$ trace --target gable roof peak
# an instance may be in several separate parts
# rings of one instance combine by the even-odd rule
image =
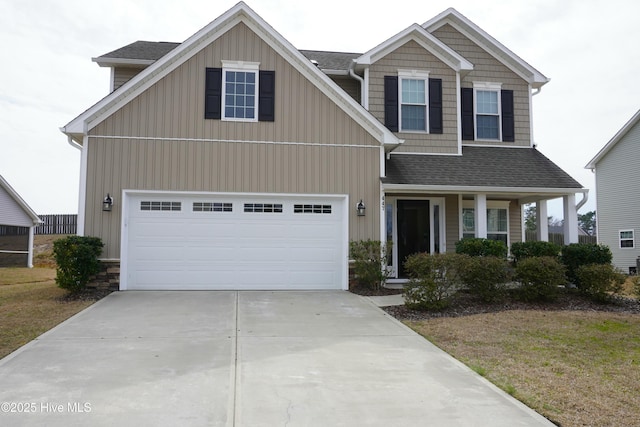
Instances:
[[[467,60],[419,25],[415,23],[355,59],[356,65],[367,66],[377,61],[393,51],[407,42],[411,40],[415,41],[425,49],[433,54],[454,70],[459,71],[469,71],[473,69],[473,65]]]
[[[534,88],[539,88],[551,80],[540,72],[482,29],[453,7],[451,7],[425,22],[422,26],[427,32],[432,33],[447,24],[453,27],[525,80]]]

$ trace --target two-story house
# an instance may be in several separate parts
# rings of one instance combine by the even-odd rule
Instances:
[[[101,66],[111,68],[112,92],[61,129],[82,152],[79,223],[83,234],[101,237],[105,243],[104,260],[120,264],[120,289],[347,289],[349,240],[371,239],[389,241],[393,248],[393,279],[403,280],[403,258],[418,251],[435,253],[454,250],[455,241],[472,235],[511,243],[522,240],[522,205],[536,202],[540,216],[546,217],[546,199],[564,198],[566,241],[577,241],[576,194],[587,190],[534,148],[532,118],[532,98],[549,79],[452,8],[421,25],[414,24],[363,54],[297,50],[242,1],[183,43],[136,42],[94,59]]]

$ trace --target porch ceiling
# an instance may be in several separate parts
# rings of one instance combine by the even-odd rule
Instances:
[[[401,191],[403,187],[416,190],[421,186],[435,191],[440,187],[444,190],[456,189],[482,192],[505,196],[516,194],[520,197],[537,193],[549,196],[579,192],[583,189],[582,185],[534,148],[471,147],[465,146],[462,156],[424,155],[392,153],[386,164],[386,176],[381,180],[386,187]]]

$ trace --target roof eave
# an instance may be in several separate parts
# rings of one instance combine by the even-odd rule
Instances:
[[[91,58],[92,62],[96,62],[100,67],[117,67],[115,66],[138,68],[144,68],[154,63],[155,60],[134,59],[126,58],[115,58],[95,57]]]
[[[640,110],[638,110],[632,117],[605,145],[589,162],[585,167],[585,169],[589,169],[593,171],[596,169],[596,164],[618,143],[640,120]]]
[[[32,221],[34,226],[36,226],[42,222],[42,221],[32,208],[31,208],[4,178],[0,174],[0,185],[14,200],[29,217]]]

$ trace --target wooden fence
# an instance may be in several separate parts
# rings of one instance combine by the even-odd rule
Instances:
[[[52,214],[54,215],[39,215],[39,217],[44,222],[34,229],[34,234],[44,234],[48,235],[55,234],[77,234],[77,214],[64,214],[58,215]]]
[[[561,233],[549,233],[549,242],[553,242],[561,246],[564,245],[564,235]],[[597,243],[597,236],[582,235],[578,235],[579,243],[593,243],[593,244]],[[525,241],[536,241],[537,239],[536,231],[525,231]]]

